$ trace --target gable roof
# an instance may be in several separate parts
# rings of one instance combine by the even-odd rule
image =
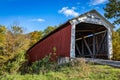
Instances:
[[[94,13],[98,15],[101,19],[109,25],[111,30],[112,30],[114,26],[108,21],[100,14],[95,10],[91,10],[91,11],[85,13],[80,15],[80,16],[73,18],[67,21],[63,24],[61,25],[57,28],[44,37],[41,39],[31,47],[27,50],[27,52],[31,50],[29,49],[31,49],[36,45],[48,37],[61,29],[65,27],[65,25],[71,24],[70,23],[70,21],[80,18],[88,14],[89,13]]]
[[[111,24],[108,20],[95,10],[92,10],[90,11],[80,15],[79,16],[72,19],[69,21],[80,18],[90,13],[94,13],[98,16],[106,23],[110,26],[111,30],[114,28],[113,24]]]

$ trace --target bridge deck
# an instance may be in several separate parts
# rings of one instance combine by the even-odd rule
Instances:
[[[86,63],[87,62],[91,62],[99,64],[107,65],[120,68],[120,61],[107,60],[101,59],[97,59],[89,58],[85,58]]]

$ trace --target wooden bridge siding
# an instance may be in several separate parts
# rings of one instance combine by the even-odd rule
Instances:
[[[71,36],[70,33],[71,35],[71,25],[69,25],[71,24],[67,25],[63,28],[54,33],[42,41],[40,42],[35,46],[28,52],[29,54],[30,60],[28,61],[33,62],[35,62],[33,61],[39,60],[43,58],[47,55],[51,53],[53,54],[53,47],[57,48],[56,49],[56,56],[59,56],[57,57],[61,56],[70,57],[70,53],[69,55],[70,51],[70,44],[71,38],[70,40]],[[53,59],[53,56],[52,57]]]

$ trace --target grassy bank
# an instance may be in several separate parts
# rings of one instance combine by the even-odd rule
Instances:
[[[22,75],[18,73],[16,74],[11,74],[13,75],[8,74],[3,76],[0,76],[0,80],[120,80],[120,69],[111,67],[109,66],[104,65],[100,65],[86,64],[82,63],[82,65],[80,64],[76,64],[73,66],[61,66],[58,70],[54,71],[50,71],[46,73],[42,74],[44,73],[34,74],[28,74]]]

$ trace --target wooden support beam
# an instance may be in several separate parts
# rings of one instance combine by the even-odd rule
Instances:
[[[97,55],[100,50],[102,46],[102,44],[104,41],[107,34],[107,30],[104,34],[98,47],[97,53]]]
[[[82,39],[82,56],[84,56],[84,44]]]
[[[76,41],[78,41],[82,39],[83,38],[77,38]]]
[[[107,30],[103,31],[100,32],[94,34],[96,35],[100,35],[99,34],[107,32],[105,31]]]
[[[98,30],[105,29],[103,28],[105,27],[101,27],[99,28],[95,30]]]
[[[96,36],[100,34],[107,32],[105,31],[100,31],[102,32],[95,33],[95,37]],[[83,39],[80,37],[81,38],[77,38],[76,41],[79,40]],[[86,36],[83,38],[87,38],[92,36]],[[81,35],[80,34],[80,36],[81,36]]]
[[[88,57],[92,55],[84,55],[85,57],[89,56]]]
[[[77,50],[80,56],[81,53],[77,44],[77,42],[75,45]]]
[[[78,30],[75,32],[93,32],[93,30]]]
[[[95,49],[96,45],[95,42],[96,44],[95,39],[95,34],[93,34],[93,57],[96,57],[94,56],[95,54]]]
[[[88,44],[84,38],[83,39],[83,40],[91,56],[93,58],[92,54],[93,56],[93,54],[91,50],[88,45]]]
[[[96,53],[98,50],[98,38],[97,40],[98,37],[96,35]]]

